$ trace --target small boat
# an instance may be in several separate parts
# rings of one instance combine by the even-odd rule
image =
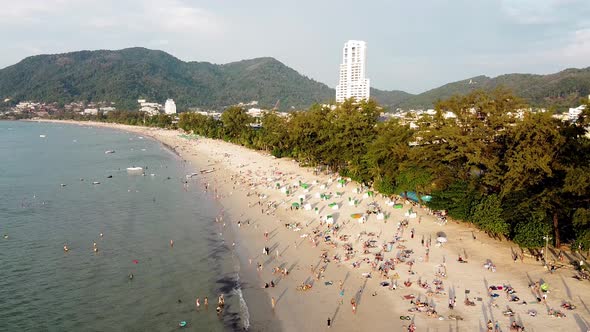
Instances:
[[[61,185],[60,183],[61,187],[65,187],[67,185],[65,184],[62,183]]]
[[[41,138],[45,138],[47,136],[42,134],[38,136]]]
[[[105,151],[105,154],[110,154],[115,153],[115,150],[109,150]]]
[[[142,167],[138,167],[134,166],[132,167],[128,167],[127,170],[129,172],[138,172],[143,171],[143,168]]]
[[[96,185],[100,184],[100,182],[96,181],[95,181],[91,184]]]

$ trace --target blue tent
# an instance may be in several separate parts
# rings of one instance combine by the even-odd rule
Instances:
[[[417,202],[419,201],[418,198],[417,194],[414,192],[407,192],[407,198],[402,192],[401,196],[410,200]],[[423,195],[425,196],[421,196],[422,201],[425,202],[430,202],[432,198],[430,195]]]

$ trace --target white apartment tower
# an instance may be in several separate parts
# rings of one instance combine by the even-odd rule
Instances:
[[[336,87],[336,102],[342,102],[346,99],[353,97],[357,100],[368,100],[370,96],[370,83],[369,79],[365,78],[366,68],[366,43],[363,41],[350,40],[345,43],[343,50],[343,61],[340,67],[339,83]]]
[[[176,114],[176,106],[174,101],[172,100],[174,99],[167,99],[165,103],[165,108],[164,106],[165,114]]]

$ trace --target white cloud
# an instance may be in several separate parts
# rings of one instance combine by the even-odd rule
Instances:
[[[142,33],[147,33],[159,35],[166,34],[187,34],[205,36],[213,36],[217,35],[223,31],[224,22],[221,18],[206,9],[192,6],[184,2],[177,0],[161,0],[157,1],[151,0],[147,1],[135,0],[128,4],[134,10],[123,10],[116,12],[106,12],[102,13],[98,10],[93,12],[94,16],[83,21],[82,25],[91,29],[102,30],[108,30],[119,29],[119,31],[130,31]]]
[[[24,0],[17,1],[3,0],[0,3],[0,22],[5,23],[24,23],[28,24],[38,22],[43,15],[50,13],[60,7],[66,0],[50,0],[46,1]]]
[[[586,62],[586,65],[590,65],[590,28],[586,28],[584,29],[580,29],[574,32],[569,43],[563,50],[563,54],[564,56],[572,59]]]

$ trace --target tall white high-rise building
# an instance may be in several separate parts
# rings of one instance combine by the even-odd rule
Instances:
[[[346,99],[353,97],[357,100],[368,100],[370,96],[370,83],[369,79],[365,78],[366,68],[366,43],[363,41],[350,40],[345,43],[343,50],[343,60],[340,69],[339,83],[336,87],[336,102],[342,102]]]
[[[174,101],[172,100],[174,99],[167,99],[165,103],[165,108],[164,106],[165,114],[176,114],[176,106]]]

